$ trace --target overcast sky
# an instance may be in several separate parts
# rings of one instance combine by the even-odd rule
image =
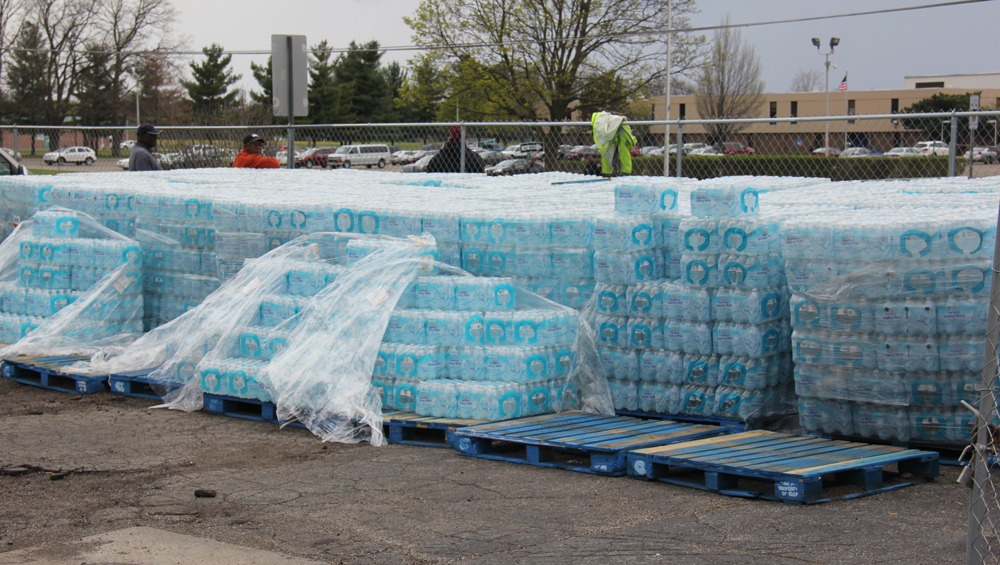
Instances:
[[[993,0],[971,5],[801,23],[744,28],[743,37],[754,45],[763,65],[767,92],[786,92],[799,69],[814,69],[823,72],[823,59],[811,44],[811,37],[820,37],[825,48],[832,35],[842,39],[831,60],[838,68],[830,73],[831,87],[834,91],[847,71],[851,90],[903,88],[903,76],[1000,71],[995,42],[995,28],[1000,12],[1000,2]],[[197,0],[172,0],[179,13],[175,31],[186,38],[192,51],[216,42],[231,51],[269,50],[271,34],[306,35],[310,46],[326,38],[332,47],[346,47],[352,40],[362,43],[376,38],[382,46],[412,45],[410,30],[401,19],[415,10],[418,0],[326,0],[319,2],[280,2],[273,0],[243,0],[238,4]],[[749,23],[939,3],[945,0],[838,0],[834,3],[811,0],[700,0],[701,13],[691,19],[694,26],[714,25],[728,12],[734,23]],[[267,55],[233,55],[233,68],[245,77],[240,86],[256,89],[249,67],[250,62],[266,63]],[[387,52],[382,61],[398,60],[403,65],[415,52]]]

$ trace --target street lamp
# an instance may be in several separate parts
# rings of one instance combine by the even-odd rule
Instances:
[[[993,148],[996,149],[997,143],[997,128],[998,120],[994,119],[990,120],[988,120],[988,123],[991,124],[993,130],[994,136],[993,135],[994,141]]]
[[[826,80],[825,83],[825,116],[829,118],[829,73],[831,64],[829,58],[830,55],[834,53],[836,45],[839,45],[840,39],[836,37],[831,38],[829,43],[830,51],[826,53],[820,52],[821,46],[820,39],[813,37],[812,44],[816,47],[819,54],[825,57]],[[825,152],[829,156],[830,143],[829,145],[829,119],[826,120],[824,148]]]

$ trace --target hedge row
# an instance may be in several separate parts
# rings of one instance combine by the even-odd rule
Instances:
[[[948,157],[858,158],[795,156],[740,155],[736,156],[691,156],[683,158],[682,176],[700,179],[739,175],[770,176],[825,177],[835,181],[906,178],[937,177],[948,176]],[[633,159],[633,174],[656,176],[661,175],[663,170],[663,157],[638,157]],[[582,173],[585,162],[578,161],[558,161],[548,169]],[[676,158],[670,158],[670,176],[676,176]],[[956,169],[960,171],[965,167],[964,159],[957,159]]]

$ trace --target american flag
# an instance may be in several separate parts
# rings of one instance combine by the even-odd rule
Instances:
[[[841,83],[840,82],[839,88],[840,92],[846,92],[848,87],[847,84],[847,76],[845,73],[845,76]]]

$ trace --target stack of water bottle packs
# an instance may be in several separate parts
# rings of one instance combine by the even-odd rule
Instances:
[[[440,275],[417,278],[412,295],[401,300],[390,318],[373,372],[372,384],[382,397],[384,408],[413,412],[425,416],[495,421],[573,408],[578,402],[576,386],[570,379],[575,363],[578,331],[577,312],[518,292],[513,278]]]
[[[141,275],[141,251],[137,243],[99,226],[90,218],[71,210],[52,209],[37,214],[20,224],[20,229],[0,247],[4,267],[0,295],[0,343],[14,344],[79,298],[90,297],[91,302],[73,321],[65,336],[75,340],[96,340],[123,333],[142,333],[138,314],[142,312]],[[111,273],[117,275],[110,291],[94,297],[94,286]]]
[[[952,208],[939,196],[940,207],[891,210],[883,208],[816,214],[783,222],[781,235],[790,289],[796,388],[802,429],[814,433],[848,435],[887,440],[967,443],[974,416],[959,405],[962,400],[975,404],[978,400],[979,369],[983,362],[996,230],[996,208]]]
[[[595,293],[595,327],[599,351],[617,410],[723,418],[743,421],[761,419],[788,412],[792,375],[788,299],[778,238],[779,218],[759,215],[756,190],[739,185],[698,188],[678,194],[676,188],[632,183],[616,187],[617,216],[598,219],[595,224],[595,261],[598,284]]]
[[[139,240],[143,247],[144,255],[143,271],[145,299],[144,324],[148,330],[168,322],[196,306],[219,287],[215,251],[215,227],[212,215],[212,200],[180,188],[147,193],[141,192],[135,196],[136,224]]]

